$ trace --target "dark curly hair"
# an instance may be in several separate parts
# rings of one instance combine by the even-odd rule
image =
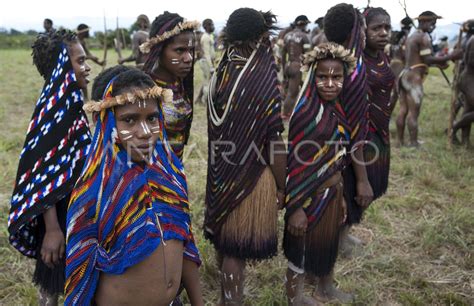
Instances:
[[[101,99],[108,84],[114,77],[116,77],[113,83],[112,96],[116,96],[123,93],[125,91],[130,88],[137,88],[144,89],[153,87],[155,84],[151,77],[142,71],[138,69],[121,65],[118,65],[107,69],[100,73],[94,80],[92,91],[92,99],[97,101]]]
[[[260,36],[266,32],[270,32],[279,29],[274,25],[276,22],[276,16],[269,11],[267,12],[263,12],[250,8],[239,8],[230,15],[222,32],[221,39],[225,45],[238,43],[243,44],[257,40]]]
[[[57,64],[58,58],[64,44],[68,45],[79,41],[75,33],[65,29],[52,32],[42,33],[38,35],[32,46],[32,51],[33,63],[44,80],[49,80],[53,71]]]
[[[341,3],[336,5],[329,9],[324,17],[324,28],[325,34],[328,40],[342,45],[351,34],[352,29],[354,25],[354,19],[357,18],[356,12],[353,6],[349,4],[345,3]]]

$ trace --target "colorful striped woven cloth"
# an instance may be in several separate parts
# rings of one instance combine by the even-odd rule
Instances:
[[[82,108],[83,104],[83,97],[80,89],[77,84],[76,78],[65,44],[59,55],[57,64],[49,80],[45,85],[35,107],[28,129],[24,145],[20,157],[15,186],[12,198],[8,225],[10,243],[23,254],[30,257],[35,257],[38,243],[36,235],[37,219],[44,212],[70,193],[80,173],[80,164],[87,154],[91,138],[87,118]]]
[[[372,57],[368,54],[364,54],[364,60],[366,64],[367,70],[369,109],[369,129],[373,132],[379,133],[385,143],[388,144],[390,139],[389,130],[389,125],[392,108],[390,105],[390,98],[392,89],[394,85],[395,77],[390,67],[389,61],[386,55],[382,52],[378,52],[377,58]]]
[[[199,255],[192,236],[186,180],[182,164],[179,159],[173,152],[167,140],[162,111],[160,106],[159,115],[161,134],[153,153],[151,165],[142,166],[130,161],[126,151],[119,142],[113,108],[101,111],[94,137],[91,150],[80,178],[72,194],[67,220],[68,226],[67,231],[65,305],[89,305],[93,300],[100,273],[121,274],[129,267],[141,261],[149,255],[165,240],[175,239],[183,241],[185,249],[183,256],[200,264]],[[112,83],[107,91],[111,93]]]
[[[300,96],[291,117],[288,136],[289,146],[285,208],[286,206],[286,217],[290,216],[298,208],[304,208],[309,220],[308,230],[312,229],[317,223],[326,206],[331,201],[317,196],[316,192],[321,185],[338,171],[342,170],[344,165],[343,161],[346,153],[346,147],[350,139],[350,128],[346,120],[346,115],[340,101],[324,101],[319,98],[316,86],[316,67],[314,63],[310,68],[307,78],[300,92]]]
[[[368,127],[368,110],[367,93],[368,87],[367,83],[366,68],[363,58],[363,49],[365,44],[361,37],[362,26],[359,17],[360,13],[354,8],[355,13],[354,24],[352,29],[351,38],[348,49],[350,50],[357,61],[356,67],[352,73],[345,78],[343,90],[341,94],[341,101],[345,110],[348,122],[350,126],[351,140],[351,150],[354,145],[360,146],[366,138]],[[348,161],[350,164],[350,154],[348,154]]]
[[[172,84],[167,83],[155,78],[154,79],[156,84],[161,87],[173,90],[173,99],[172,103],[164,103],[162,107],[163,107],[167,135],[174,153],[182,160],[184,152],[184,147],[189,138],[193,112],[193,104],[186,96],[183,85],[180,81]]]
[[[276,66],[270,45],[268,40],[261,42],[248,59],[236,55],[234,49],[230,48],[225,51],[217,69],[215,78],[216,90],[210,93],[214,98],[208,102],[208,168],[206,192],[206,209],[204,225],[206,237],[213,240],[219,232],[228,215],[251,193],[255,185],[269,161],[268,155],[265,150],[270,143],[284,128],[280,115],[281,109],[281,97],[277,85],[277,77]]]

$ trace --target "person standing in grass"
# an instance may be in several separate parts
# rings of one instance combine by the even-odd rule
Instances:
[[[347,166],[343,170],[344,184],[344,198],[347,205],[348,214],[345,227],[341,236],[341,249],[350,250],[352,246],[362,243],[359,239],[349,234],[349,229],[355,221],[353,212],[360,206],[365,207],[372,201],[373,191],[367,176],[363,152],[363,148],[368,132],[368,90],[366,70],[366,66],[363,60],[363,53],[366,43],[366,29],[365,20],[359,11],[349,4],[341,3],[329,9],[325,17],[324,26],[327,39],[342,45],[351,51],[356,58],[357,64],[351,75],[347,75],[341,95],[341,99],[350,127],[350,143],[348,149],[349,153],[346,159]]]
[[[33,45],[33,61],[37,69],[45,81],[42,92],[37,101],[27,132],[23,148],[20,157],[8,222],[9,239],[11,244],[24,255],[36,259],[33,281],[39,288],[39,305],[57,305],[58,295],[64,292],[66,215],[70,194],[78,178],[88,150],[91,139],[87,117],[83,110],[83,95],[81,91],[87,86],[90,69],[86,62],[86,55],[76,35],[72,32],[61,30],[40,34]]]
[[[193,117],[193,89],[195,42],[194,31],[199,28],[199,22],[195,21],[188,21],[179,15],[174,13],[170,13],[166,11],[155,19],[152,24],[150,32],[150,37],[147,42],[141,45],[141,51],[149,55],[142,69],[153,78],[158,86],[173,90],[173,101],[163,105],[164,116],[166,123],[165,125],[168,137],[174,151],[181,160],[183,158],[184,148],[188,141]]]
[[[355,68],[356,62],[350,51],[335,43],[323,43],[304,55],[303,68],[309,72],[290,120],[289,133],[289,148],[285,204],[286,212],[283,245],[284,253],[289,262],[286,277],[286,289],[289,305],[314,305],[318,302],[328,302],[335,299],[342,303],[349,303],[352,299],[352,295],[343,292],[334,286],[334,266],[337,258],[340,234],[346,217],[346,211],[343,195],[343,183],[342,174],[350,138],[350,127],[340,98],[346,77]],[[316,276],[318,281],[312,298],[304,296],[305,274]]]
[[[284,71],[284,75],[287,80],[286,96],[283,105],[283,112],[282,117],[287,121],[293,110],[301,84],[302,74],[300,70],[301,68],[301,57],[304,52],[310,48],[310,42],[307,30],[307,26],[310,22],[305,15],[299,15],[294,22],[294,29],[286,34],[284,37],[284,44],[282,50],[282,54],[281,58]]]
[[[417,17],[419,25],[416,31],[407,38],[406,45],[406,58],[405,67],[399,76],[399,80],[400,108],[396,123],[397,125],[397,136],[399,145],[405,145],[404,135],[405,129],[405,123],[408,127],[409,137],[408,147],[419,147],[418,134],[418,119],[420,112],[424,94],[423,89],[423,84],[429,71],[429,67],[433,65],[447,66],[449,60],[456,60],[462,58],[462,51],[458,49],[444,56],[437,57],[433,53],[432,41],[430,35],[435,29],[437,20],[442,17],[430,11],[425,11]]]
[[[134,34],[132,40],[132,53],[129,57],[125,58],[118,58],[118,64],[123,64],[127,62],[135,61],[136,67],[138,68],[142,68],[147,57],[140,51],[139,46],[144,43],[145,43],[149,36],[150,23],[148,17],[142,14],[137,17],[135,24],[137,25],[138,29]]]
[[[198,95],[195,102],[207,102],[208,96],[208,88],[211,75],[213,74],[215,70],[214,63],[216,56],[214,34],[214,30],[215,30],[213,21],[210,19],[205,19],[203,22],[203,27],[205,31],[202,35],[200,39],[201,57],[199,61],[203,75],[201,86],[199,90]]]
[[[97,122],[92,148],[80,177],[73,191],[67,219],[66,305],[89,305],[93,303],[100,305],[168,305],[176,296],[181,280],[181,274],[187,260],[197,267],[201,262],[192,236],[186,178],[182,164],[172,150],[167,139],[161,105],[172,100],[172,92],[157,86],[149,76],[138,69],[116,66],[100,74],[94,82],[92,95],[94,100],[83,106],[87,111],[94,112]],[[193,279],[182,279],[186,286],[193,305],[203,305],[198,275]]]
[[[277,70],[269,37],[270,32],[274,29],[275,16],[269,12],[263,13],[250,8],[239,8],[231,14],[223,31],[223,41],[226,48],[211,81],[208,105],[208,166],[206,192],[206,207],[204,225],[204,234],[213,244],[217,252],[220,274],[221,290],[220,305],[242,305],[244,296],[244,272],[246,264],[249,260],[260,260],[273,257],[277,252],[278,198],[281,204],[283,200],[286,160],[286,149],[282,139],[283,125],[280,115],[281,107],[281,97],[277,85]]]
[[[385,55],[384,50],[390,39],[391,28],[390,15],[382,8],[367,8],[363,13],[367,25],[366,34],[367,39],[364,51],[364,62],[367,68],[367,73],[369,112],[369,128],[366,140],[368,142],[363,146],[364,159],[366,166],[367,176],[374,194],[374,200],[381,197],[387,191],[390,166],[390,140],[389,125],[390,119],[394,106],[391,102],[391,94],[395,80],[395,76],[391,70],[388,57]],[[351,212],[351,218],[354,223],[359,223],[367,206],[357,205],[353,205]],[[347,189],[352,189],[351,194],[356,194],[355,190],[356,186],[347,186]]]
[[[463,102],[464,109],[462,117],[457,121],[455,123],[453,127],[453,138],[457,143],[456,133],[460,128],[462,132],[462,143],[470,147],[470,132],[471,126],[474,121],[474,44],[474,20],[469,20],[463,24],[463,30],[470,36],[467,40],[464,49],[463,67],[459,77],[458,87],[460,92],[464,97]]]

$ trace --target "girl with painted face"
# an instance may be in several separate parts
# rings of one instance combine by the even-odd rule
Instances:
[[[145,43],[140,46],[141,51],[148,54],[143,70],[152,77],[158,86],[173,90],[173,99],[170,103],[163,104],[163,109],[167,134],[172,147],[179,158],[182,159],[183,155],[184,147],[187,142],[189,137],[193,114],[193,75],[194,51],[195,43],[194,30],[198,30],[199,24],[197,21],[187,21],[182,17],[177,14],[164,12],[153,21],[150,32],[150,39]]]
[[[192,234],[186,180],[181,162],[171,148],[167,138],[161,105],[172,102],[172,90],[160,88],[145,72],[122,66],[116,66],[101,73],[95,80],[92,95],[97,102],[91,101],[84,106],[85,110],[97,113],[97,123],[91,151],[71,197],[68,219],[66,282],[66,305],[88,305],[92,303],[99,305],[133,304],[142,305],[169,305],[177,294],[181,281],[182,270],[188,265],[199,266],[200,259]],[[188,279],[183,280],[193,304],[199,306],[202,302],[198,277],[196,273],[192,282]]]
[[[314,300],[323,301],[335,298],[345,303],[350,300],[350,296],[335,288],[333,282],[333,270],[338,252],[339,236],[346,217],[346,210],[343,198],[343,185],[342,174],[350,139],[350,126],[340,98],[346,77],[352,72],[355,66],[355,58],[351,56],[351,52],[340,45],[333,43],[324,43],[304,55],[304,69],[308,71],[308,75],[300,93],[300,97],[291,117],[289,128],[289,151],[286,183],[285,218],[285,227],[283,244],[284,254],[288,260],[287,279],[286,287],[289,305],[315,304]],[[312,298],[303,296],[303,287],[306,272],[318,277],[317,290]]]
[[[12,198],[8,226],[10,243],[24,255],[37,259],[33,281],[40,288],[39,305],[57,305],[58,297],[64,290],[64,274],[66,213],[70,194],[79,175],[91,140],[87,118],[83,110],[83,91],[87,86],[90,68],[85,61],[86,55],[75,34],[68,31],[61,30],[40,34],[33,45],[33,61],[39,72],[45,81],[42,92],[36,104],[28,129],[24,146],[20,154],[17,176]]]

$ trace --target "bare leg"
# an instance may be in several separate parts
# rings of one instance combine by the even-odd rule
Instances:
[[[58,304],[58,294],[54,294],[52,295],[40,288],[39,291],[39,305],[42,306],[57,306]]]
[[[319,284],[317,289],[312,296],[320,302],[327,302],[337,300],[342,303],[351,303],[355,297],[351,294],[346,293],[338,289],[334,285],[334,280],[333,271],[329,275],[319,278]]]
[[[408,108],[407,123],[410,136],[410,142],[409,146],[414,147],[419,147],[418,136],[418,119],[421,107],[423,95],[423,88],[421,83],[419,83],[414,79],[412,86],[406,95],[406,99]]]
[[[283,109],[283,114],[286,116],[290,116],[297,101],[300,84],[301,82],[302,74],[299,69],[300,69],[300,64],[297,62],[292,62],[288,68],[289,72],[288,87],[287,95],[284,102]]]
[[[339,251],[341,255],[348,257],[352,254],[354,247],[362,246],[362,241],[358,238],[350,234],[349,235],[350,227],[351,226],[345,226],[341,231],[339,243]]]
[[[245,265],[245,261],[236,258],[224,256],[223,258],[222,269],[221,282],[224,293],[224,305],[243,305],[244,274]]]
[[[408,109],[406,99],[406,93],[404,89],[400,87],[400,92],[399,101],[400,105],[399,114],[396,120],[397,132],[398,145],[403,147],[404,143],[404,138],[405,122],[408,111]]]
[[[320,304],[314,299],[304,295],[304,291],[305,273],[298,273],[289,268],[288,267],[286,275],[286,289],[288,301],[288,306],[311,305],[316,305]]]

